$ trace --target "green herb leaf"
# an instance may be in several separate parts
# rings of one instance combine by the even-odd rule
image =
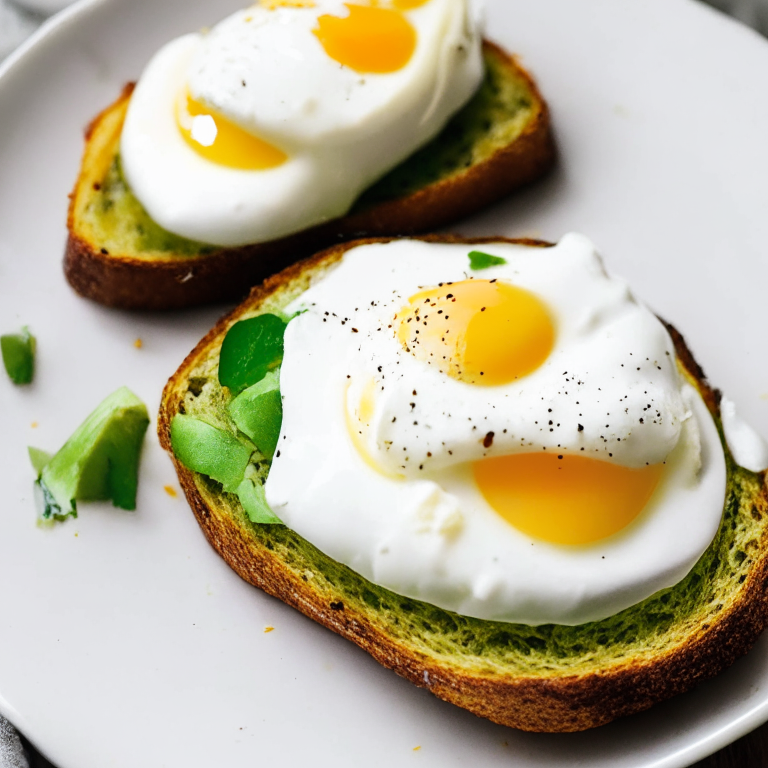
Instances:
[[[273,457],[279,437],[282,421],[282,401],[279,389],[279,375],[277,371],[271,371],[260,382],[247,389],[230,402],[228,410],[239,430],[249,437],[264,456],[269,459]]]
[[[262,485],[249,479],[244,479],[238,489],[237,493],[241,503],[251,522],[258,524],[282,524],[282,521],[274,515],[267,502],[264,489]]]
[[[480,271],[495,266],[507,265],[507,261],[503,258],[479,251],[473,251],[469,253],[470,267],[471,271]]]
[[[0,336],[0,349],[5,369],[10,379],[17,385],[31,384],[34,374],[34,363],[36,347],[36,339],[30,333],[27,327],[23,327],[21,334],[6,335]]]
[[[173,419],[171,425],[171,444],[175,456],[184,466],[191,470],[207,476],[222,484],[225,492],[236,492],[243,479],[255,446],[248,441],[190,416],[178,414]]]
[[[286,324],[281,318],[271,314],[265,314],[236,323],[230,328],[222,345],[219,363],[219,380],[221,385],[228,388],[236,395],[262,380],[268,372],[275,369],[281,364],[283,356],[283,342]]]

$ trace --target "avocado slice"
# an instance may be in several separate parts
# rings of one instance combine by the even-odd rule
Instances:
[[[0,336],[0,350],[6,372],[13,383],[19,385],[24,385],[32,382],[34,375],[34,364],[36,348],[36,338],[30,334],[29,329],[25,326],[19,334],[12,334]]]
[[[44,506],[42,517],[62,519],[68,516],[77,516],[76,501],[111,500],[116,507],[128,510],[135,510],[138,481],[138,469],[142,443],[149,421],[146,407],[128,388],[123,387],[106,398],[86,419],[53,458],[46,462],[44,454],[37,449],[30,450],[30,456],[36,466],[42,466],[37,481],[43,492]]]
[[[38,476],[39,477],[45,466],[50,462],[54,455],[41,449],[35,448],[30,446],[28,449],[28,453],[30,461]]]
[[[249,478],[245,478],[238,488],[237,494],[243,507],[251,522],[258,524],[282,524],[282,521],[274,515],[267,502],[264,487],[259,483],[255,482]]]

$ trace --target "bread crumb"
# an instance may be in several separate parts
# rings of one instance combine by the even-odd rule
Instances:
[[[271,626],[267,626],[264,630],[264,633],[269,633],[273,631],[274,631],[275,628]]]
[[[33,421],[30,426],[31,426],[32,429],[34,429],[38,428],[39,424],[37,421]]]
[[[164,486],[164,488],[165,492],[172,498],[176,498],[178,495],[176,491],[172,486],[168,485]]]
[[[134,343],[135,348],[140,350],[143,346],[143,341],[141,338],[137,338]]]

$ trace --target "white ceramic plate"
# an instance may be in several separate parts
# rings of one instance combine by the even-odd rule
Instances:
[[[353,766],[563,766],[671,768],[691,764],[768,719],[768,640],[724,675],[650,712],[580,736],[527,735],[499,727],[437,700],[380,667],[357,648],[240,581],[208,547],[183,499],[170,497],[162,487],[176,487],[175,473],[150,430],[143,459],[138,512],[128,514],[104,505],[82,505],[80,519],[48,529],[36,527],[26,445],[56,449],[103,396],[126,383],[156,410],[163,383],[221,311],[211,310],[163,316],[114,312],[78,299],[64,282],[61,267],[67,195],[77,173],[84,124],[134,77],[154,50],[174,35],[209,25],[238,6],[242,0],[93,0],[64,12],[5,66],[0,77],[0,329],[5,333],[27,322],[39,338],[39,368],[35,386],[23,390],[0,378],[0,709],[61,768],[189,768],[316,765]],[[610,269],[629,278],[639,295],[684,331],[698,359],[758,428],[768,435],[768,359],[764,353],[765,290],[768,285],[768,88],[768,45],[756,34],[689,0],[494,0],[487,9],[490,35],[524,58],[552,106],[561,156],[559,168],[549,180],[459,227],[465,233],[535,235],[555,239],[572,228],[590,234],[605,254]]]

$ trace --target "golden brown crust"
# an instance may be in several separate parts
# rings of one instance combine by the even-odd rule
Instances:
[[[179,478],[192,509],[209,542],[242,578],[360,646],[382,664],[421,687],[428,687],[436,696],[498,723],[523,730],[541,732],[568,732],[585,730],[646,709],[655,703],[684,692],[725,669],[750,649],[768,622],[768,557],[762,553],[743,584],[742,598],[720,612],[710,623],[699,626],[685,640],[667,652],[641,662],[633,660],[603,672],[544,678],[487,673],[470,674],[420,655],[394,639],[366,617],[344,604],[344,594],[322,595],[270,551],[258,544],[225,512],[206,502],[191,472],[173,458]],[[171,454],[170,421],[179,410],[189,372],[208,356],[212,347],[218,346],[227,330],[245,311],[255,309],[286,284],[307,273],[320,270],[338,260],[346,250],[367,242],[389,242],[389,238],[347,243],[325,251],[276,275],[253,289],[247,301],[224,318],[197,345],[165,387],[157,428],[161,444]],[[679,333],[669,325],[678,358],[697,381],[707,406],[717,415],[719,396],[709,385]],[[498,238],[465,239],[451,236],[430,236],[417,239],[435,242],[456,242],[474,245],[492,242],[509,242],[535,246],[547,246],[541,241]],[[764,486],[751,514],[768,515],[768,500]]]
[[[548,108],[531,77],[515,59],[493,43],[485,42],[484,47],[506,62],[516,75],[526,81],[534,98],[535,113],[520,136],[486,160],[474,165],[459,175],[430,185],[409,195],[275,241],[238,248],[221,249],[209,254],[164,260],[140,259],[104,252],[77,231],[75,217],[77,199],[83,185],[80,178],[72,194],[68,221],[69,237],[64,258],[64,269],[67,280],[80,295],[108,306],[130,309],[173,309],[242,298],[250,287],[301,258],[340,241],[367,236],[409,235],[438,229],[470,215],[544,174],[553,163],[555,154]],[[101,113],[88,128],[85,141],[90,140],[102,123],[127,106],[133,87],[129,84],[114,104]]]

